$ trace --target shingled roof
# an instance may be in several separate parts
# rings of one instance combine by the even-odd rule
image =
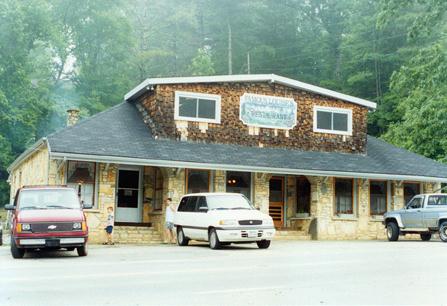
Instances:
[[[431,181],[447,181],[447,166],[427,158],[396,147],[374,137],[368,136],[366,155],[359,154],[315,152],[276,148],[263,148],[224,144],[197,143],[182,141],[154,139],[150,130],[143,121],[140,113],[132,103],[124,102],[120,104],[70,127],[65,128],[47,137],[50,149],[50,153],[53,158],[62,158],[145,165],[198,168],[277,173],[282,174],[328,175],[405,180],[413,179]]]

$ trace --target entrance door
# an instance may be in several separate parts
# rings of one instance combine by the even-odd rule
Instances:
[[[130,222],[137,223],[141,221],[141,188],[142,174],[141,169],[121,168],[118,172],[117,193],[116,214],[115,218],[117,222]]]
[[[279,228],[283,227],[284,213],[284,177],[271,177],[269,184],[269,214],[273,219],[275,228]]]

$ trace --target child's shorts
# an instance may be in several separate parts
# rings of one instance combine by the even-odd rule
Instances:
[[[113,226],[107,226],[105,229],[108,234],[111,234],[113,230]]]
[[[165,224],[165,228],[169,230],[172,230],[174,227],[174,223],[172,222],[166,222]]]

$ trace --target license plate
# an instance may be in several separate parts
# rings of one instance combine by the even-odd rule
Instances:
[[[249,238],[253,238],[258,236],[258,232],[254,230],[250,231],[248,231],[247,235]]]
[[[60,240],[56,239],[52,239],[54,240],[46,240],[46,244],[45,242],[46,247],[60,247]]]

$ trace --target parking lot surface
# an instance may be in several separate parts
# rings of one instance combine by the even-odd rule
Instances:
[[[150,246],[91,246],[89,257],[77,257],[74,252],[37,252],[28,254],[22,260],[13,260],[10,256],[8,246],[0,247],[0,305],[222,305],[370,304],[434,304],[439,305],[447,303],[447,244],[439,241],[424,242],[418,241],[401,241],[394,243],[382,241],[349,241],[337,242],[309,241],[283,242],[279,241],[273,243],[270,249],[260,250],[254,245],[236,246],[214,251],[203,245],[180,247],[172,245]]]

